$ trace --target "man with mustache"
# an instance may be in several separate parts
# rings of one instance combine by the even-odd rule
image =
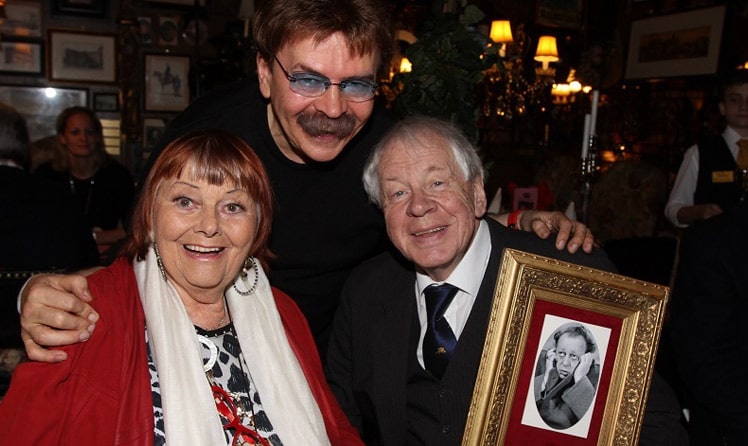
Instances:
[[[276,256],[271,265],[270,282],[293,297],[307,318],[318,345],[324,351],[343,283],[354,266],[389,247],[381,213],[369,203],[360,181],[364,163],[373,146],[393,123],[383,108],[375,105],[374,98],[380,71],[390,58],[392,35],[388,11],[380,0],[268,0],[256,11],[254,37],[257,48],[257,81],[244,81],[222,87],[199,99],[172,122],[162,138],[162,145],[179,135],[196,129],[218,128],[238,135],[254,149],[270,176],[276,201],[270,248]],[[98,317],[85,303],[59,289],[72,290],[80,299],[88,300],[83,277],[46,276],[27,283],[22,314],[23,335],[30,358],[39,360],[64,361],[64,352],[41,349],[35,342],[52,347],[88,339]],[[568,220],[560,213],[540,213],[524,212],[517,223],[524,230],[535,230],[543,239],[556,229],[558,248],[592,250],[592,237],[585,226]],[[65,330],[50,330],[49,325]],[[66,313],[51,306],[70,311]]]

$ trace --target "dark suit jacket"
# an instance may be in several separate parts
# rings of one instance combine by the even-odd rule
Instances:
[[[353,271],[345,287],[335,323],[328,358],[328,377],[339,401],[354,425],[358,426],[366,443],[393,446],[406,444],[408,429],[406,398],[406,380],[408,363],[416,353],[408,348],[416,310],[416,301],[414,295],[415,272],[412,264],[393,254],[386,253],[375,258]],[[504,248],[513,248],[601,269],[614,270],[613,265],[598,248],[590,255],[582,253],[574,255],[555,249],[553,240],[542,240],[533,234],[506,228],[492,220],[488,220],[492,246],[491,257],[476,300],[453,357],[443,379],[453,384],[447,393],[451,412],[451,434],[446,436],[440,444],[460,444],[480,360],[490,306]]]
[[[671,334],[677,362],[690,400],[685,403],[692,411],[691,434],[695,444],[748,444],[748,400],[739,390],[748,369],[748,344],[746,340],[746,319],[748,315],[748,204],[742,203],[728,212],[691,226],[681,240],[680,257],[671,306]]]

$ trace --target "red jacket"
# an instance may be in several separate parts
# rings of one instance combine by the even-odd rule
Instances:
[[[146,344],[144,336],[145,320],[132,267],[126,260],[121,259],[89,277],[89,287],[95,299],[93,305],[101,317],[92,336],[87,342],[67,346],[68,360],[57,364],[30,362],[19,365],[14,374],[9,391],[0,403],[0,445],[153,445],[154,429]],[[313,339],[304,317],[294,302],[281,291],[274,289],[274,297],[290,344],[298,359],[323,416],[328,436],[332,445],[362,445],[357,432],[348,421],[327,385]]]

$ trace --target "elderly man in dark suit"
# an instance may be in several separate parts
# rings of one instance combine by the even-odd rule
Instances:
[[[484,217],[486,203],[481,162],[474,149],[464,136],[450,124],[430,118],[414,117],[398,123],[375,148],[364,171],[364,184],[370,199],[383,208],[388,236],[400,253],[386,253],[367,262],[353,272],[344,288],[341,305],[337,314],[328,356],[328,376],[342,406],[367,443],[373,445],[459,445],[462,438],[482,351],[492,299],[503,250],[512,248],[602,269],[614,269],[607,257],[597,249],[590,254],[572,254],[556,250],[552,242],[502,226]]]

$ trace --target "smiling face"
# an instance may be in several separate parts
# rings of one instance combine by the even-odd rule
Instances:
[[[86,157],[94,154],[98,137],[97,132],[96,125],[88,115],[81,113],[77,113],[72,115],[66,120],[65,129],[58,137],[61,144],[66,148],[69,155],[76,157]]]
[[[359,132],[371,115],[374,101],[352,102],[345,99],[338,87],[330,86],[325,93],[315,98],[308,98],[291,91],[288,80],[280,66],[273,59],[267,60],[258,55],[257,60],[260,89],[264,97],[269,98],[268,119],[273,138],[283,154],[292,161],[303,163],[310,161],[325,162],[336,158],[352,138]],[[286,45],[275,56],[291,75],[303,72],[324,76],[334,83],[354,79],[364,79],[374,83],[379,54],[356,55],[352,53],[346,40],[342,33],[335,33],[319,42],[309,38]]]
[[[556,366],[558,374],[562,379],[573,373],[579,363],[581,358],[586,352],[586,340],[581,336],[577,336],[569,333],[565,333],[558,339],[556,349]]]
[[[210,303],[221,299],[225,288],[233,282],[243,265],[255,236],[257,227],[257,217],[255,203],[245,191],[230,184],[212,185],[205,180],[194,180],[183,174],[178,178],[165,179],[158,189],[153,209],[153,233],[168,279],[175,287],[184,301],[186,295],[201,303]],[[182,172],[191,172],[191,166],[187,166]]]
[[[465,180],[450,151],[443,141],[432,138],[423,138],[421,143],[408,143],[395,139],[383,149],[377,173],[381,187],[381,202],[389,237],[400,252],[421,271],[438,281],[445,280],[462,259],[478,229],[480,220],[486,209],[486,198],[481,179]]]

